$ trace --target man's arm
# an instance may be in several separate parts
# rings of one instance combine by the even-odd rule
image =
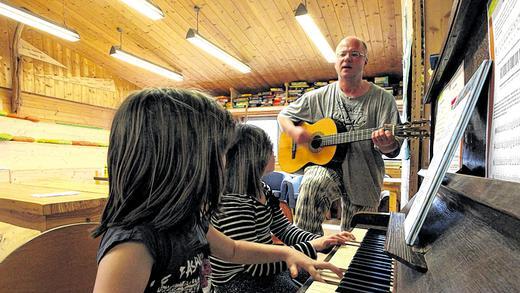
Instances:
[[[311,140],[311,136],[305,131],[305,129],[300,126],[296,126],[293,121],[289,118],[285,116],[281,115],[278,115],[277,119],[280,126],[283,132],[284,132],[288,135],[293,138],[296,143],[305,143],[310,141]]]
[[[399,148],[399,144],[391,132],[387,130],[385,131],[384,129],[380,129],[373,132],[371,137],[374,144],[379,150],[382,153],[386,155],[388,154],[392,154]]]

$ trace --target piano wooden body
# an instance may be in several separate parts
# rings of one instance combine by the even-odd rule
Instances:
[[[520,292],[520,184],[478,177],[455,174],[448,174],[438,192],[414,246],[407,248],[420,255],[427,265],[426,271],[421,272],[414,265],[394,259],[393,279],[389,291],[396,292]],[[386,239],[397,235],[387,235],[395,231],[388,227],[390,214],[361,213],[354,216],[352,224],[356,227],[367,228],[386,231]],[[299,291],[305,293],[313,281],[309,279]],[[335,292],[363,292],[359,290],[352,290],[338,287]],[[367,288],[364,292],[377,292]],[[411,202],[402,212],[407,212]],[[326,290],[314,292],[332,292]],[[347,283],[344,276],[343,284]]]

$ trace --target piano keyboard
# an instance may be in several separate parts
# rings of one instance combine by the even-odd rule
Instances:
[[[322,283],[314,281],[305,292],[310,293],[343,292],[347,293],[354,292],[392,292],[393,284],[393,259],[384,253],[385,232],[373,229],[354,229],[353,233],[356,237],[356,241],[333,250],[333,254],[328,261],[345,271],[343,278],[340,281],[335,274],[329,271],[324,271],[320,274],[327,283]]]

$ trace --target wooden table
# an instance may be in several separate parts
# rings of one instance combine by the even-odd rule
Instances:
[[[103,194],[108,196],[109,188],[108,181],[97,181],[97,183],[93,180],[84,181],[74,180],[68,180],[58,179],[52,178],[54,179],[44,179],[18,182],[14,184],[27,186],[48,187],[60,190],[78,191],[82,192],[97,193]]]
[[[0,183],[0,221],[22,227],[42,231],[55,227],[68,224],[75,223],[99,221],[104,207],[107,201],[108,192],[91,192],[62,187],[36,186],[20,184]],[[32,194],[43,194],[60,192],[64,191],[79,191],[80,193],[76,195],[46,197],[40,198],[32,196]]]

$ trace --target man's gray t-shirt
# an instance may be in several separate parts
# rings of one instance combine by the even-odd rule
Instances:
[[[331,118],[343,125],[347,131],[372,128],[379,128],[389,123],[398,124],[400,120],[394,97],[379,87],[371,83],[368,92],[359,97],[351,99],[341,91],[337,81],[321,88],[308,92],[287,107],[278,114],[289,118],[294,122],[304,121],[312,124],[323,118]],[[356,205],[378,207],[384,172],[384,162],[381,154],[374,146],[371,140],[348,143],[346,157],[342,165],[343,178],[345,190],[351,202]],[[396,156],[399,151],[399,147],[396,152],[386,156]],[[402,140],[398,140],[400,145]]]

